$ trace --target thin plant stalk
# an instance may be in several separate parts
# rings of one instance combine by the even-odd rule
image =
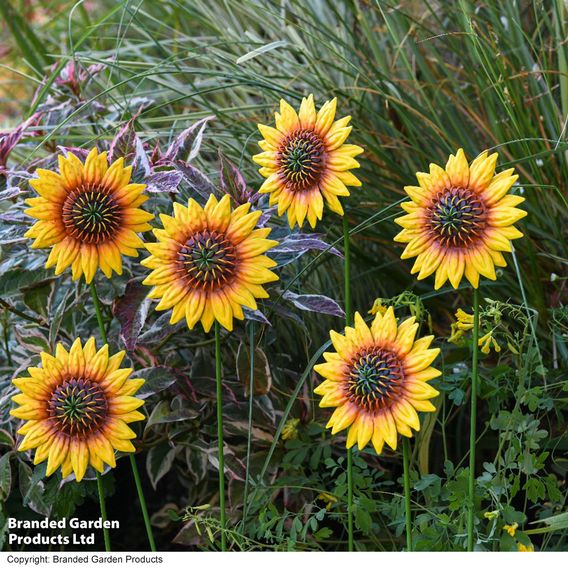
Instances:
[[[410,471],[410,443],[409,439],[403,436],[402,442],[403,446],[403,469],[404,491],[405,513],[406,539],[407,551],[411,552],[413,550],[412,546],[412,528],[411,505]]]
[[[101,476],[97,470],[96,474],[97,486],[100,506],[101,518],[103,522],[103,535],[105,546],[105,551],[110,552],[111,550],[110,537],[108,528],[106,528],[107,515]]]
[[[479,327],[479,292],[476,287],[473,291],[473,311],[474,321],[472,347],[472,372],[471,395],[470,428],[469,469],[469,473],[468,486],[469,490],[467,526],[467,551],[473,551],[474,531],[475,481],[475,468],[476,458],[475,454],[476,442],[478,383],[478,349]]]
[[[345,322],[346,326],[350,326],[352,322],[351,305],[350,267],[350,241],[349,224],[346,216],[343,216],[343,223],[344,257],[344,300]],[[353,461],[352,448],[347,448],[347,474],[348,496],[347,508],[348,528],[348,550],[353,552],[354,548],[353,527]]]
[[[134,479],[145,526],[150,547],[152,552],[156,552],[156,547],[149,516],[145,498],[142,487],[138,467],[134,455],[129,452],[129,459]],[[106,330],[102,315],[101,304],[94,283],[90,282],[90,287],[101,337],[105,345],[108,344]],[[99,486],[99,496],[103,507],[104,503],[100,490],[100,483]]]
[[[250,478],[250,461],[252,445],[252,426],[253,404],[254,372],[254,356],[255,348],[254,341],[255,337],[254,330],[254,320],[249,320],[249,359],[250,363],[249,370],[249,390],[248,394],[249,398],[248,403],[248,429],[247,446],[246,467],[245,484],[243,502],[243,533],[248,511],[248,498]]]
[[[225,498],[224,461],[223,424],[222,399],[222,363],[221,354],[220,331],[219,323],[216,321],[214,326],[215,332],[215,356],[216,378],[216,394],[217,416],[218,438],[219,484],[219,501],[220,513],[221,535],[221,550],[226,552],[226,521]]]

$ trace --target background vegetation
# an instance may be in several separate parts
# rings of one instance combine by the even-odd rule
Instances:
[[[38,166],[53,165],[53,154],[67,147],[109,147],[136,160],[154,184],[149,209],[157,213],[210,187],[199,171],[216,187],[244,198],[262,182],[250,157],[257,152],[257,122],[269,122],[281,96],[294,103],[313,91],[319,104],[336,95],[341,114],[352,114],[353,142],[365,147],[360,174],[365,184],[345,204],[353,232],[353,304],[366,313],[376,298],[393,299],[401,315],[413,312],[438,336],[444,358],[437,415],[425,417],[413,451],[414,539],[418,550],[463,550],[467,480],[469,342],[447,343],[455,309],[472,310],[470,289],[432,291],[432,281],[416,283],[392,238],[403,187],[431,162],[443,163],[460,146],[471,159],[486,147],[500,152],[499,168],[517,167],[528,216],[520,225],[525,234],[496,282],[483,282],[483,324],[502,347],[482,357],[476,532],[477,548],[514,551],[521,544],[543,550],[565,550],[568,532],[566,415],[568,399],[567,229],[568,22],[563,1],[417,1],[106,0],[80,2],[11,0],[3,3],[0,121],[7,133],[0,138],[0,314],[4,336],[0,359],[0,527],[8,516],[97,516],[94,482],[63,484],[59,474],[47,481],[42,467],[33,468],[29,455],[15,453],[15,422],[9,419],[11,379],[38,359],[37,352],[74,337],[98,336],[87,290],[42,269],[46,252],[32,250],[22,236],[30,222],[22,213],[28,178]],[[283,292],[326,295],[341,304],[342,261],[320,242],[295,247],[282,221],[273,220],[278,235],[289,243],[278,255],[282,283],[262,309],[272,324],[241,325],[224,339],[226,420],[231,531],[229,542],[234,549],[346,549],[344,438],[323,432],[328,413],[317,409],[309,367],[332,328],[341,329],[342,318],[305,311],[312,305],[278,300]],[[214,379],[211,340],[198,331],[169,327],[148,305],[137,282],[145,272],[133,262],[122,278],[98,279],[113,347],[126,348],[133,364],[148,381],[146,408],[150,418],[139,431],[139,460],[160,550],[217,547]],[[356,546],[369,550],[399,550],[403,547],[404,509],[400,494],[401,456],[387,450],[379,459],[371,449],[355,455]],[[105,477],[110,517],[122,520],[115,547],[145,549],[144,535],[126,460],[119,460],[117,470]],[[182,130],[211,115],[206,129],[195,128],[176,164],[157,159]],[[253,421],[249,424],[247,343],[252,332],[256,345]],[[328,212],[317,229],[330,244],[341,236],[339,218]],[[134,130],[148,159],[147,169],[134,143]],[[502,527],[520,525],[514,536]],[[25,130],[12,132],[28,119]]]

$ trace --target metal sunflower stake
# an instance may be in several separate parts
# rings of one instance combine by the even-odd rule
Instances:
[[[344,216],[344,211],[339,198],[349,196],[348,186],[361,186],[361,182],[350,170],[360,167],[355,157],[364,151],[362,147],[345,143],[352,129],[349,115],[335,121],[337,100],[333,99],[324,103],[320,109],[316,111],[313,94],[301,100],[299,112],[284,100],[280,100],[280,112],[275,114],[275,127],[259,124],[259,129],[264,139],[258,143],[263,152],[254,156],[254,161],[261,166],[260,172],[266,179],[258,192],[269,194],[269,205],[277,204],[279,215],[287,214],[290,227],[302,227],[305,219],[313,229],[323,215],[324,201],[333,212]],[[345,253],[344,276],[345,324],[351,326],[351,318],[349,246],[349,230],[347,222],[344,218],[344,245]],[[347,449],[348,505],[348,551],[354,550],[353,527],[353,476],[352,451]]]
[[[262,285],[279,279],[271,270],[277,263],[263,254],[278,243],[267,238],[272,229],[256,227],[262,211],[250,212],[250,202],[232,210],[229,194],[219,200],[211,194],[204,208],[191,198],[186,207],[174,202],[174,216],[160,215],[164,228],[153,230],[158,242],[145,245],[151,254],[141,263],[152,271],[143,283],[154,287],[148,297],[161,299],[155,310],[172,309],[170,323],[174,324],[185,318],[189,329],[193,329],[199,321],[207,334],[214,327],[217,430],[219,473],[218,479],[221,535],[221,551],[227,549],[226,532],[225,485],[222,397],[222,359],[220,329],[233,330],[234,319],[244,320],[243,307],[257,310],[256,299],[269,297]]]
[[[344,335],[330,330],[330,337],[336,351],[324,353],[325,363],[318,364],[313,369],[326,379],[315,389],[315,393],[321,396],[320,407],[336,408],[326,426],[332,429],[332,435],[348,428],[346,448],[352,448],[356,443],[360,452],[371,442],[377,454],[381,455],[385,443],[396,451],[399,433],[405,437],[412,437],[412,429],[419,430],[420,426],[418,412],[432,412],[436,410],[429,400],[440,394],[427,382],[442,374],[431,365],[440,352],[438,348],[429,348],[434,336],[415,338],[419,326],[413,316],[399,323],[395,317],[393,308],[389,307],[384,314],[377,312],[370,328],[359,313],[355,313],[353,326],[345,326]],[[407,534],[409,537],[410,511],[407,505]],[[409,486],[405,483],[407,504],[410,499]],[[405,466],[405,478],[409,467]],[[406,545],[411,549],[411,541]]]
[[[495,267],[506,267],[506,262],[502,252],[512,252],[511,240],[520,238],[524,235],[513,225],[527,213],[515,207],[524,201],[524,197],[508,193],[518,178],[513,168],[495,174],[498,154],[485,151],[469,164],[463,150],[459,149],[455,155],[450,155],[445,168],[431,163],[429,173],[417,172],[418,186],[406,186],[405,191],[412,200],[400,204],[407,214],[395,220],[403,229],[393,240],[407,244],[400,258],[417,258],[411,271],[420,280],[435,273],[435,290],[439,289],[448,280],[456,290],[464,276],[470,283],[473,289],[474,316],[472,356],[471,402],[467,526],[467,551],[474,550],[475,493],[475,462],[478,386],[479,284],[480,276],[496,280]]]

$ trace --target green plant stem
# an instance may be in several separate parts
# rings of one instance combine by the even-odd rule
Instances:
[[[224,459],[223,426],[222,397],[222,365],[221,354],[220,331],[219,324],[216,320],[215,325],[215,356],[216,378],[217,425],[218,429],[218,450],[219,472],[219,499],[220,513],[221,535],[221,550],[226,552],[226,522],[225,499]]]
[[[412,545],[412,529],[411,506],[410,470],[410,444],[409,439],[403,436],[402,443],[403,441],[403,468],[404,490],[405,512],[406,537],[407,551],[411,552],[413,550]]]
[[[152,551],[156,552],[156,547],[146,502],[137,465],[133,454],[129,454],[131,467],[137,491],[148,539]],[[94,284],[92,281],[89,286],[92,296],[101,337],[104,343],[108,344],[107,336],[102,314],[101,304]]]
[[[103,523],[103,534],[105,546],[105,551],[110,553],[111,549],[109,530],[105,527],[107,519],[106,505],[105,502],[101,477],[98,471],[96,473],[97,487],[98,491],[101,516]]]
[[[478,348],[479,326],[479,292],[476,287],[473,292],[473,301],[474,321],[472,347],[472,372],[471,395],[470,426],[469,468],[469,477],[468,481],[469,493],[468,506],[467,529],[467,551],[473,551],[473,545],[475,493],[475,468],[476,458],[475,454],[476,442],[477,406],[478,374]]]
[[[143,492],[141,481],[137,464],[133,453],[129,453],[129,457],[133,475],[134,478],[142,512],[148,539],[150,546],[152,552],[156,552],[156,547],[151,525],[149,514]]]
[[[8,323],[4,321],[3,326],[3,335],[6,357],[7,363],[11,368],[12,364],[12,359],[9,344],[9,336]]]
[[[343,219],[344,262],[344,300],[345,322],[346,326],[350,326],[352,322],[351,307],[351,293],[350,270],[350,242],[349,225],[346,215]],[[348,511],[348,550],[353,552],[354,548],[353,527],[353,463],[352,448],[347,448],[347,471],[348,501],[347,505]]]

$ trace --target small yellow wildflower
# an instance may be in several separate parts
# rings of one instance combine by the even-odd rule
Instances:
[[[519,552],[535,552],[535,550],[534,545],[530,544],[531,545],[526,546],[520,543],[518,543],[517,548]]]
[[[518,527],[518,522],[517,524],[516,522],[511,525],[505,525],[503,526],[503,530],[507,532],[511,537],[514,537],[517,529]]]
[[[467,331],[473,329],[474,325],[474,316],[471,314],[469,314],[460,308],[457,311],[455,315],[457,322],[456,321],[457,328],[463,331]]]
[[[489,354],[492,347],[498,354],[502,349],[493,336],[493,332],[491,331],[479,339],[478,344],[481,348],[481,352],[485,354]]]
[[[321,492],[317,497],[317,499],[326,502],[326,510],[328,510],[329,511],[333,504],[334,504],[339,500],[334,495],[326,492]]]
[[[372,307],[369,311],[368,313],[372,315],[377,315],[375,314],[379,313],[383,316],[385,314],[387,310],[387,306],[383,305],[383,299],[381,298],[377,298],[374,302]]]
[[[459,345],[463,343],[464,334],[463,330],[459,329],[457,321],[456,323],[451,324],[451,334],[447,341],[454,344]]]
[[[484,518],[491,520],[492,520],[496,519],[499,515],[499,511],[497,510],[492,510],[494,511],[490,511],[484,512]]]
[[[298,438],[298,425],[300,424],[300,420],[298,418],[294,418],[288,420],[284,426],[282,431],[281,438],[283,440],[292,440]]]

